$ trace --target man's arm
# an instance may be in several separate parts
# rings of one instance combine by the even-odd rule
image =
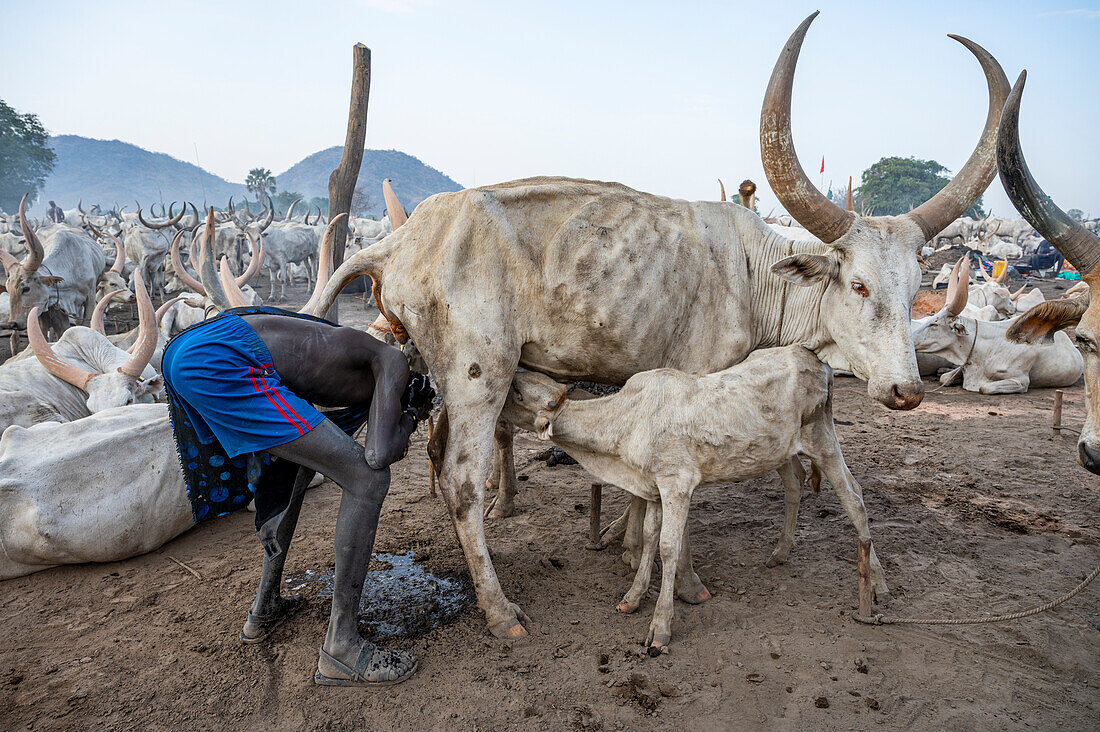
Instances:
[[[398,350],[366,335],[363,347],[366,351],[366,359],[374,379],[374,391],[368,421],[364,456],[367,463],[372,469],[381,469],[400,459],[405,453],[409,437],[416,427],[416,417],[404,412],[401,403],[402,395],[409,380],[410,370],[404,355]]]

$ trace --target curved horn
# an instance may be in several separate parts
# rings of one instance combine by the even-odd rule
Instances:
[[[791,99],[794,73],[801,46],[809,26],[820,11],[815,11],[799,25],[787,42],[774,68],[765,96],[761,114],[760,129],[761,157],[766,176],[779,201],[796,220],[815,236],[826,243],[834,242],[847,232],[855,218],[853,214],[840,209],[815,187],[799,164],[791,133]]]
[[[931,240],[951,222],[966,212],[970,207],[986,190],[995,176],[997,167],[996,152],[998,125],[1009,91],[1008,81],[1000,65],[992,55],[976,43],[960,36],[948,35],[968,49],[979,61],[985,74],[989,95],[989,107],[984,129],[975,150],[965,164],[948,184],[930,199],[907,214],[922,230],[925,240]]]
[[[270,196],[266,196],[267,206],[265,220],[260,229],[260,233],[263,233],[272,223],[274,219],[274,206]]]
[[[1027,221],[1046,239],[1084,276],[1095,270],[1100,260],[1100,238],[1072,219],[1049,198],[1031,175],[1020,146],[1018,129],[1020,104],[1026,80],[1026,70],[1018,79],[1010,94],[1000,122],[997,152],[997,160],[1002,183],[1009,198]]]
[[[19,261],[11,254],[7,250],[0,249],[0,263],[4,265],[5,270],[9,270],[13,267],[19,265]]]
[[[315,311],[321,299],[321,295],[331,276],[334,262],[334,244],[336,225],[347,219],[347,214],[341,213],[330,222],[326,229],[319,249],[317,278],[314,290],[308,302],[300,309],[298,313],[315,315],[320,318]]]
[[[29,274],[37,271],[44,258],[44,252],[41,244],[32,228],[27,221],[25,207],[27,195],[25,193],[20,202],[18,212],[21,230],[29,250],[26,258],[22,265],[25,273]]]
[[[140,270],[135,271],[134,282],[139,315],[139,326],[138,335],[130,357],[117,371],[133,378],[140,378],[144,370],[148,364],[158,344],[159,334],[156,324],[156,315]]]
[[[234,307],[225,292],[215,269],[213,207],[211,206],[208,213],[205,229],[199,251],[200,262],[198,270],[202,284],[207,296],[219,310],[225,310]]]
[[[140,223],[147,228],[159,230],[171,226],[175,227],[183,217],[186,211],[185,207],[177,214],[173,217],[159,223],[153,222],[147,222],[142,216],[142,212],[139,205],[137,216]]]
[[[155,316],[158,327],[159,327],[164,316],[171,307],[178,302],[184,299],[186,297],[181,295],[182,296],[177,296],[170,300],[164,302],[155,312]]]
[[[105,331],[104,314],[111,301],[124,294],[125,290],[113,290],[102,297],[96,305],[91,316],[89,327],[103,335],[107,335]]]
[[[205,296],[206,292],[204,287],[199,281],[192,277],[183,264],[179,254],[179,247],[181,239],[186,230],[180,230],[176,235],[171,242],[170,253],[171,261],[176,274],[185,285],[194,291]],[[192,264],[196,264],[194,257],[192,257]]]
[[[293,211],[296,206],[303,199],[299,198],[294,200],[288,209],[284,217],[283,221],[288,222],[292,220]]]
[[[38,321],[39,309],[36,305],[28,314],[27,325],[27,333],[31,348],[41,365],[52,375],[82,390],[86,390],[88,380],[100,374],[87,371],[73,364],[58,357],[45,339]]]
[[[725,189],[724,184],[720,178],[718,180],[720,187],[720,201],[725,202],[727,201],[727,197]]]
[[[122,275],[126,259],[125,249],[122,242],[116,237],[109,234],[104,235],[114,243],[116,250],[116,256],[110,270]]]
[[[251,304],[248,299],[240,288],[229,266],[227,257],[223,256],[221,260],[221,265],[218,274],[219,282],[232,308],[243,307],[247,307]]]
[[[1014,302],[1022,295],[1028,286],[1028,284],[1026,283],[1015,292],[1009,294],[1009,298]]]
[[[82,207],[82,198],[78,198],[78,205],[77,207],[79,212],[82,216],[88,213],[84,211]]]
[[[265,251],[263,241],[263,234],[259,234],[259,243],[246,228],[245,233],[249,240],[251,258],[249,265],[246,270],[241,276],[236,278],[235,282],[238,288],[245,286],[261,269],[265,256]]]
[[[407,221],[407,216],[401,203],[393,189],[391,179],[387,178],[382,182],[383,193],[392,229],[396,230]]]
[[[951,315],[958,316],[966,306],[968,295],[969,273],[969,263],[967,257],[963,256],[958,261],[952,270],[949,280],[948,291],[946,297],[945,308]],[[962,266],[966,263],[965,268]]]

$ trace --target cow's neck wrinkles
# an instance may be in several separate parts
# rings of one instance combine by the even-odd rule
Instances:
[[[757,348],[799,344],[816,351],[831,340],[820,324],[820,307],[827,283],[819,282],[807,287],[787,282],[771,271],[771,265],[793,254],[826,254],[827,246],[819,242],[790,240],[766,226],[770,232],[761,239],[743,238],[742,243],[749,265],[753,290],[752,313]]]

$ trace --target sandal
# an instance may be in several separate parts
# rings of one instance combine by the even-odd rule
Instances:
[[[360,650],[353,669],[321,649],[318,670],[315,674],[314,681],[317,685],[336,686],[382,687],[398,684],[410,678],[418,668],[418,660],[409,653],[379,648],[365,641]],[[321,663],[329,665],[345,677],[329,677],[321,673]],[[397,677],[389,680],[371,680],[372,676],[376,678],[385,670],[401,674]],[[402,673],[401,669],[409,665],[411,659],[411,666]]]
[[[292,595],[290,596],[281,596],[282,606],[275,612],[263,615],[248,614],[244,630],[240,634],[240,639],[243,644],[249,645],[262,643],[270,637],[276,628],[299,611],[306,603],[302,595]],[[248,631],[255,631],[255,634],[248,634]]]

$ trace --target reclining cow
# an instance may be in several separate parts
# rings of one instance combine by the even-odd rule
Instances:
[[[502,411],[503,418],[563,448],[598,479],[614,484],[647,501],[642,557],[633,584],[617,607],[622,613],[635,611],[648,590],[659,531],[662,584],[646,644],[661,647],[669,643],[674,593],[694,603],[709,596],[692,569],[684,540],[692,491],[700,484],[748,480],[778,469],[786,492],[786,514],[781,538],[771,558],[781,563],[791,550],[801,488],[793,463],[803,454],[827,477],[862,540],[871,539],[861,488],[847,468],[834,430],[831,393],[833,373],[811,352],[799,346],[756,351],[737,366],[702,377],[666,368],[634,374],[617,394],[580,401],[568,398],[568,388],[541,374],[524,371],[517,373]],[[887,594],[883,571],[872,549],[871,574],[877,592]],[[685,572],[684,590],[677,572]]]
[[[914,323],[913,338],[916,352],[937,355],[958,366],[941,377],[941,384],[950,385],[961,380],[964,390],[986,394],[1026,393],[1030,387],[1061,387],[1073,385],[1083,374],[1083,358],[1065,332],[1056,332],[1049,344],[1035,345],[1011,342],[1005,337],[1014,321],[987,322],[968,317],[964,313],[968,292],[966,285],[969,269],[964,256],[955,266],[955,278],[949,285],[945,307],[935,315]]]
[[[906,215],[864,217],[842,210],[820,193],[799,166],[790,135],[790,102],[795,61],[812,15],[791,36],[772,75],[761,116],[761,146],[764,170],[779,201],[820,243],[784,239],[747,208],[715,202],[684,202],[641,193],[617,184],[559,178],[536,178],[433,196],[420,204],[406,224],[379,243],[352,256],[334,273],[313,313],[325,313],[344,284],[365,273],[381,288],[378,303],[401,341],[411,337],[430,368],[449,412],[450,438],[439,482],[491,631],[498,636],[522,637],[526,615],[503,594],[484,537],[484,488],[492,463],[497,421],[517,367],[540,371],[558,379],[621,383],[640,371],[669,366],[691,373],[708,373],[731,367],[759,347],[804,344],[830,364],[868,381],[868,394],[892,409],[912,409],[924,394],[909,335],[909,306],[921,280],[916,253],[941,229],[969,208],[994,177],[994,135],[1009,85],[995,59],[971,41],[958,39],[980,60],[991,93],[985,129],[973,155],[944,189]]]
[[[132,354],[115,346],[104,336],[89,328],[76,326],[65,331],[57,342],[49,345],[39,326],[35,307],[28,322],[29,349],[0,365],[0,431],[12,425],[28,426],[45,421],[73,421],[108,408],[142,402],[151,402],[163,391],[163,381],[149,363],[157,345],[157,334],[152,304],[138,277],[140,334]]]

